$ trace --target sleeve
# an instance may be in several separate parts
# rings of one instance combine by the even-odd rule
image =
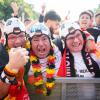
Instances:
[[[44,17],[41,13],[39,17],[39,22],[43,22],[44,21]]]

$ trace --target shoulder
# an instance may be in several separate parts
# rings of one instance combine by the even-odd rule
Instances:
[[[59,61],[61,60],[62,56],[60,51],[56,45],[52,43],[52,45],[54,50],[54,54],[56,58],[56,61],[60,62]]]

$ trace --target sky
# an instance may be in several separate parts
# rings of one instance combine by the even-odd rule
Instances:
[[[33,4],[34,6],[34,10],[40,13],[41,9],[40,11],[42,5],[45,4],[46,6],[46,11],[53,10],[54,10],[60,15],[63,20],[64,18],[68,13],[69,12],[70,12],[69,15],[69,20],[74,21],[78,20],[78,17],[81,12],[85,10],[90,10],[88,9],[94,10],[94,8],[97,8],[100,3],[100,0],[23,0],[26,2],[30,4]]]

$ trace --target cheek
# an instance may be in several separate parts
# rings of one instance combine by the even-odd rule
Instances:
[[[54,25],[53,29],[54,27],[54,31],[55,30],[59,28],[58,25]]]
[[[7,44],[9,48],[13,47],[13,42],[12,41],[8,41]]]
[[[93,20],[87,19],[87,23],[89,23]]]
[[[70,48],[71,46],[71,42],[66,41],[66,47]]]
[[[50,50],[51,46],[49,45],[47,45],[48,52]]]
[[[23,38],[22,43],[26,43],[26,41],[28,40],[24,39]]]
[[[38,50],[37,49],[37,45],[35,44],[36,45],[32,44],[31,45],[32,50],[36,55]]]
[[[37,45],[34,43],[31,44],[33,50],[36,49]]]
[[[25,47],[25,46],[27,42],[24,38],[24,40],[22,42],[23,47]]]
[[[45,42],[44,46],[45,46],[46,49],[50,50],[51,45],[49,41]]]
[[[53,22],[51,26],[54,31],[57,27],[55,23],[54,24]]]

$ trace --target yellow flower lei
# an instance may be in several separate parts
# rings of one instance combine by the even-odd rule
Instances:
[[[55,75],[55,58],[53,48],[52,50],[51,48],[50,53],[47,59],[46,75],[46,82],[44,82],[41,69],[41,64],[39,62],[38,56],[37,58],[31,50],[30,55],[30,61],[32,65],[32,69],[34,77],[34,81],[33,85],[35,86],[36,93],[38,93],[42,94],[46,96],[49,96],[51,93],[51,91],[55,84],[54,73]]]

